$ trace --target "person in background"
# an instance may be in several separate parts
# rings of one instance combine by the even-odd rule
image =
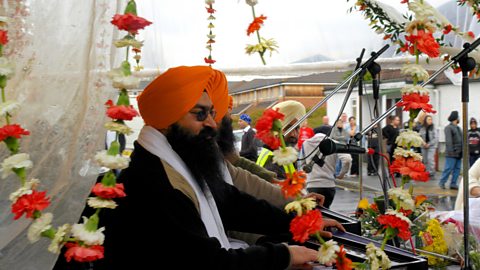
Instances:
[[[377,124],[374,128],[367,132],[367,138],[368,148],[371,148],[376,152],[372,155],[368,155],[367,158],[367,172],[368,176],[374,176],[378,174],[379,162],[379,155],[376,153],[380,152],[380,147],[379,140],[377,132],[378,128]]]
[[[337,121],[335,125],[332,129],[330,136],[332,139],[337,141],[342,144],[347,144],[349,139],[349,136],[347,132],[344,127],[345,124],[341,119]],[[342,168],[342,162],[339,160],[337,160],[335,172],[335,176],[339,175]],[[348,167],[347,170],[348,172]]]
[[[314,128],[314,133],[316,134],[318,133],[329,134],[332,127],[329,123],[329,118],[326,114],[322,119],[322,125],[318,127]]]
[[[349,138],[348,143],[350,143],[350,142],[359,131],[359,128],[356,122],[356,117],[352,116],[348,119],[349,123],[345,128]],[[352,164],[350,170],[350,175],[354,177],[358,176],[359,170],[359,158],[358,154],[350,154],[352,158]]]
[[[452,175],[450,186],[450,189],[458,189],[457,180],[459,176],[460,172],[462,155],[462,131],[458,125],[459,123],[459,116],[458,111],[452,111],[448,119],[450,122],[450,124],[446,126],[444,130],[446,143],[445,162],[445,166],[440,180],[439,185],[442,189],[445,189],[445,185],[450,175]]]
[[[304,106],[301,102],[290,100],[289,100],[278,103],[271,108],[275,110],[278,109],[278,111],[284,115],[284,119],[281,122],[284,131],[290,129],[301,118],[305,115],[306,111]],[[266,145],[264,145],[256,163],[261,166],[277,174],[277,178],[281,180],[286,179],[285,169],[281,166],[273,162],[273,154],[272,150]],[[299,125],[297,127],[283,137],[287,146],[296,147],[298,141],[298,137]]]
[[[251,124],[251,120],[250,116],[246,114],[241,114],[238,123],[239,127],[242,129],[244,133],[242,137],[241,144],[240,156],[241,156],[255,162],[258,158],[257,149],[257,143],[255,137],[256,133],[250,125]]]
[[[469,150],[469,164],[471,167],[480,156],[480,129],[478,128],[478,124],[476,119],[472,117],[470,120],[470,129],[469,129],[467,134]]]
[[[438,134],[435,128],[433,123],[433,119],[431,115],[426,115],[419,131],[419,133],[425,143],[421,147],[421,151],[423,159],[423,163],[426,165],[426,169],[430,176],[433,177],[435,173],[435,154],[437,149],[438,141]]]
[[[400,118],[401,117],[392,115],[388,118],[390,121],[390,123],[382,129],[382,134],[384,138],[386,141],[386,147],[387,147],[386,151],[389,155],[391,163],[392,161],[393,163],[393,154],[396,147],[396,138],[398,137],[400,129],[399,124],[400,126]]]
[[[300,129],[299,130],[299,134],[297,146],[297,149],[302,149],[302,145],[304,141],[314,136],[314,130],[308,126],[308,123],[306,119],[301,125]]]

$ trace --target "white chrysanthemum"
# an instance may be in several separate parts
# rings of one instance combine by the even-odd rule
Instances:
[[[39,180],[34,178],[32,180],[28,181],[21,187],[14,192],[10,194],[9,199],[12,203],[15,203],[18,199],[19,198],[24,195],[31,194],[33,189],[34,189],[38,186],[39,182]]]
[[[7,177],[12,173],[12,169],[18,169],[23,168],[28,169],[32,167],[33,167],[33,163],[29,159],[29,154],[24,153],[21,153],[10,156],[3,160],[0,171],[2,171],[2,178],[6,178]]]
[[[97,197],[89,197],[88,200],[88,205],[93,208],[97,209],[98,208],[105,208],[114,209],[118,206],[117,205],[113,200],[109,199],[105,199]]]
[[[213,39],[217,36],[214,34],[207,34],[207,38],[212,39]]]
[[[388,190],[388,194],[391,199],[400,204],[400,207],[406,210],[413,210],[415,207],[415,203],[411,195],[407,189],[404,189],[400,187],[396,187],[398,188],[392,188]]]
[[[118,123],[111,121],[106,123],[105,123],[104,127],[108,130],[118,132],[127,135],[131,135],[133,132],[133,130],[129,127],[127,125]]]
[[[434,16],[435,13],[433,9],[434,8],[429,5],[424,3],[426,1],[424,0],[414,0],[416,1],[411,1],[408,3],[408,7],[414,14],[415,12],[415,18],[421,20],[430,17]]]
[[[391,209],[386,209],[388,210],[384,213],[387,215],[390,215],[395,216],[403,220],[409,224],[411,227],[412,223],[409,218],[408,218],[404,215],[403,214]]]
[[[2,117],[6,116],[7,113],[11,115],[20,108],[20,103],[19,103],[15,101],[8,100],[5,102],[1,102],[0,105],[0,117]]]
[[[64,240],[67,235],[68,234],[69,234],[71,229],[71,225],[69,224],[65,224],[60,227],[58,227],[57,231],[55,234],[53,239],[48,248],[49,251],[56,254],[59,254],[64,244]]]
[[[422,161],[423,158],[422,157],[419,153],[415,153],[414,151],[404,149],[400,147],[397,147],[394,151],[394,156],[402,156],[405,158],[411,157],[415,159],[415,160]]]
[[[452,25],[450,21],[442,14],[435,8],[433,7],[431,7],[431,5],[424,0],[424,4],[430,6],[433,13],[433,18],[436,22],[444,27],[448,25]]]
[[[127,168],[130,160],[130,158],[117,155],[116,156],[108,155],[106,150],[102,150],[96,154],[94,158],[97,163],[102,166],[112,169],[122,169]]]
[[[114,42],[114,46],[118,48],[130,46],[134,48],[140,49],[143,45],[143,41],[139,41],[135,39],[130,39],[122,38],[124,39],[116,40]]]
[[[313,209],[317,206],[316,205],[315,199],[311,198],[303,198],[305,199],[296,200],[289,203],[285,206],[285,209],[287,213],[294,211],[296,212],[298,216],[301,216],[305,209],[305,212]]]
[[[105,235],[104,237],[103,231],[106,229],[103,227],[95,231],[87,231],[85,227],[85,223],[89,220],[88,219],[87,217],[82,217],[84,221],[84,223],[82,224],[74,224],[72,227],[72,235],[79,240],[84,242],[87,245],[102,245],[104,241]]]
[[[215,3],[215,0],[205,0],[205,3],[208,5]]]
[[[319,263],[323,264],[330,263],[335,260],[337,256],[336,254],[340,249],[336,241],[330,240],[321,245],[321,246],[318,251],[318,259]]]
[[[402,74],[409,75],[413,77],[415,76],[415,77],[421,81],[426,81],[427,79],[428,81],[429,75],[427,71],[423,66],[416,64],[407,64],[402,67],[401,72]]]
[[[403,147],[407,148],[412,147],[420,147],[425,143],[419,134],[419,133],[412,130],[404,130],[406,131],[402,131],[396,139],[396,144]]]
[[[10,62],[7,58],[3,57],[0,57],[0,75],[6,76],[7,78],[11,78],[13,75],[15,71],[15,67],[13,62]]]
[[[247,4],[253,7],[254,6],[257,4],[258,4],[258,0],[246,0],[246,4]]]
[[[417,93],[421,95],[427,95],[429,94],[429,90],[419,85],[408,85],[410,86],[406,86],[401,89],[402,94],[406,94]]]
[[[138,89],[139,87],[140,82],[140,78],[139,78],[132,76],[118,76],[113,78],[112,79],[112,84],[114,88],[123,89]]]
[[[273,162],[276,163],[281,166],[290,164],[296,161],[298,156],[298,154],[296,150],[292,147],[287,147],[285,148],[280,148],[274,151],[273,152]]]
[[[367,261],[370,265],[370,269],[373,270],[377,270],[381,267],[383,269],[389,269],[391,266],[391,262],[388,257],[384,251],[377,247],[372,243],[370,243],[366,245],[366,251]]]
[[[30,226],[27,233],[27,236],[30,242],[33,243],[37,242],[41,237],[41,233],[51,228],[51,223],[53,218],[53,214],[51,213],[43,213],[39,218],[35,219],[33,223]]]

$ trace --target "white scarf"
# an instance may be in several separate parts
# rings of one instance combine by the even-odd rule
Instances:
[[[150,126],[144,126],[141,131],[138,138],[138,143],[151,153],[157,156],[171,166],[183,176],[192,188],[195,193],[199,203],[200,211],[200,215],[209,236],[217,238],[221,244],[223,248],[229,249],[231,246],[227,237],[215,202],[212,194],[207,185],[205,185],[203,191],[184,162],[172,148],[166,138],[162,133]],[[225,177],[227,172],[229,179],[232,178],[224,168],[223,171]]]

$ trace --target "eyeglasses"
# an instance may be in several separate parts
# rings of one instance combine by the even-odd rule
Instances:
[[[191,114],[195,114],[196,116],[196,120],[202,122],[206,120],[209,114],[214,120],[217,112],[212,108],[213,109],[202,108],[198,108],[201,110],[197,111],[190,111]]]

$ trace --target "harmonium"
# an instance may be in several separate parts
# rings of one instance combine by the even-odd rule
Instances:
[[[336,220],[337,221],[343,225],[347,232],[349,232],[357,235],[361,235],[361,223],[359,220],[355,219],[334,211],[321,206],[317,207],[321,212],[324,217]]]
[[[366,245],[369,243],[373,243],[378,247],[382,246],[380,242],[348,232],[342,232],[334,229],[333,234],[333,240],[337,242],[339,245],[343,245],[348,257],[354,262],[364,262],[366,259]],[[416,255],[408,251],[388,245],[385,246],[385,251],[391,261],[392,269],[422,270],[428,270],[428,263],[426,258]],[[306,242],[305,246],[313,249],[317,249],[321,246],[318,241],[312,239]],[[327,269],[330,267],[319,266],[318,267],[314,267],[314,269]]]

